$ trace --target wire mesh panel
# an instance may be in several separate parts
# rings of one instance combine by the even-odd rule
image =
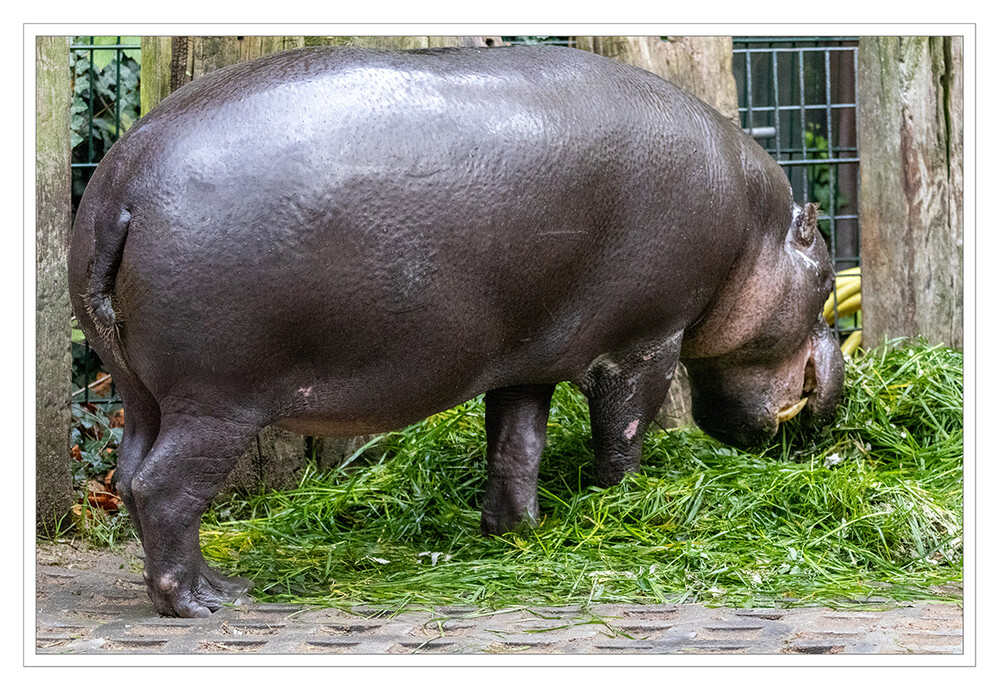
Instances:
[[[737,38],[733,39],[733,69],[737,83],[741,124],[781,165],[787,174],[797,201],[819,203],[819,227],[828,245],[837,271],[860,266],[859,175],[856,122],[857,39],[852,37],[772,38]],[[842,335],[859,328],[859,316],[854,315],[836,320],[835,327]]]
[[[70,48],[73,91],[71,130],[72,158],[72,206],[74,215],[84,190],[100,160],[120,136],[139,118],[140,41],[138,37],[73,37]],[[119,403],[109,377],[100,370],[101,363],[74,322],[72,334],[74,403]]]

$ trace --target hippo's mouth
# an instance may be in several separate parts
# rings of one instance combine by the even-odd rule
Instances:
[[[812,399],[817,387],[815,355],[814,349],[810,354],[806,362],[804,369],[801,397],[798,401],[789,404],[779,410],[776,417],[778,423],[783,423],[795,417],[806,405]]]

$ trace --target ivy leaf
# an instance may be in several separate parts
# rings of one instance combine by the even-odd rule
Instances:
[[[99,72],[105,68],[115,58],[117,50],[93,50],[93,61],[94,69]],[[110,36],[94,36],[94,45],[107,46],[118,44],[118,37]]]
[[[140,61],[141,49],[127,49],[123,51],[125,56],[138,62]],[[128,36],[126,37],[121,37],[121,43],[128,45],[141,45],[141,38],[137,36]]]

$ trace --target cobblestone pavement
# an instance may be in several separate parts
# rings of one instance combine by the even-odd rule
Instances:
[[[708,608],[699,604],[663,605],[596,605],[584,611],[577,607],[520,609],[484,614],[465,608],[442,608],[388,615],[370,607],[348,613],[334,609],[302,610],[294,606],[258,603],[229,607],[204,620],[167,619],[156,615],[137,572],[137,546],[130,552],[61,549],[39,546],[36,577],[36,652],[45,654],[553,654],[963,654],[963,610],[958,605],[921,603],[880,611],[844,611],[825,608],[761,609]]]

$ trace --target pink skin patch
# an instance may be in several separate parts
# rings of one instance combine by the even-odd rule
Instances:
[[[298,392],[303,394],[303,396],[307,398],[311,395],[312,390],[313,386],[311,386],[307,388],[300,388]]]
[[[626,439],[630,441],[634,437],[637,432],[640,420],[636,419],[629,424],[626,428],[624,434]]]

